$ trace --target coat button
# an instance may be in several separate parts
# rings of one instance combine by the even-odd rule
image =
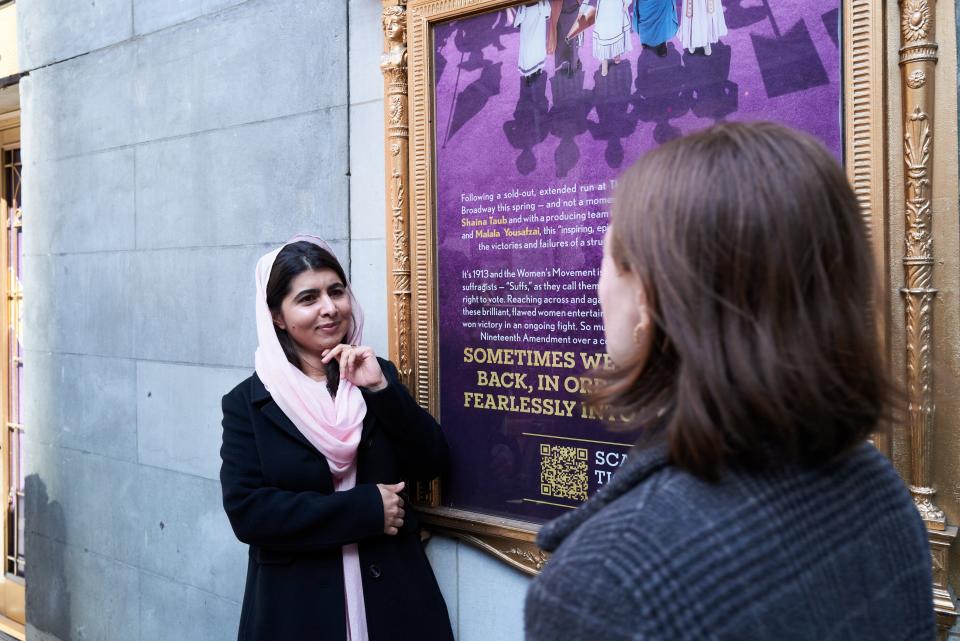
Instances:
[[[373,564],[368,567],[369,573],[372,577],[372,578],[376,579],[380,577],[382,573],[378,565]]]

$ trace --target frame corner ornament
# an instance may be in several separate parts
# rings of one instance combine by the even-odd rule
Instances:
[[[453,508],[441,507],[430,507],[421,510],[422,521],[429,528],[433,528],[490,554],[516,569],[529,575],[536,575],[541,571],[549,559],[551,555],[539,548],[535,541],[535,532],[528,525],[506,519],[487,516],[482,516],[472,522],[466,518],[469,514]]]
[[[516,544],[504,550],[505,554],[514,559],[525,566],[529,566],[531,570],[537,572],[541,571],[549,558],[548,554],[533,544],[523,546]]]

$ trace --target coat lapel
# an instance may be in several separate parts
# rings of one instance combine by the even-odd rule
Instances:
[[[283,412],[272,398],[257,375],[255,374],[252,380],[252,388],[251,399],[254,404],[259,406],[261,413],[275,425],[299,442],[318,454],[320,454],[312,444]]]
[[[261,412],[273,423],[298,441],[315,451],[317,450],[284,413],[274,401],[271,399],[261,407]]]

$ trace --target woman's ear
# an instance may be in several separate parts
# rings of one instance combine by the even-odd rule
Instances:
[[[642,326],[645,331],[649,326],[650,322],[649,304],[645,289],[639,279],[637,279],[636,288],[635,303],[637,307],[638,315],[638,325]]]
[[[637,313],[637,322],[633,329],[633,338],[635,346],[637,362],[645,364],[650,357],[653,341],[652,321],[647,293],[638,277],[636,285],[635,301]]]
[[[274,312],[273,315],[273,322],[276,327],[282,330],[286,330],[286,326],[283,320],[281,312]]]

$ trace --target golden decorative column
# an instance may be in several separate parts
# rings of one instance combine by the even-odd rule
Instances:
[[[386,181],[388,236],[387,243],[388,263],[390,271],[388,317],[389,335],[397,338],[390,346],[390,357],[395,362],[404,383],[412,389],[411,344],[410,340],[411,324],[411,290],[409,228],[409,201],[406,190],[409,173],[408,151],[409,147],[406,26],[406,0],[383,0],[382,24],[384,32],[384,50],[380,65],[384,78],[384,96],[386,147]]]
[[[900,20],[901,44],[899,60],[901,71],[905,175],[905,243],[903,260],[905,285],[901,290],[905,306],[907,409],[910,450],[909,490],[930,534],[934,581],[933,590],[941,637],[951,626],[958,615],[947,588],[948,549],[957,535],[957,527],[947,527],[944,512],[936,505],[931,466],[935,408],[933,398],[932,354],[933,346],[933,306],[937,292],[933,286],[932,181],[935,89],[934,80],[938,46],[935,40],[935,0],[900,0]]]
[[[409,137],[408,116],[407,17],[406,0],[383,0],[382,24],[384,35],[384,49],[380,65],[384,78],[384,105],[386,152],[387,227],[389,231],[387,247],[389,271],[388,335],[396,338],[389,347],[391,359],[396,363],[401,379],[410,390],[415,393],[412,362],[411,323],[411,307],[412,303],[408,189],[409,173]],[[416,483],[415,498],[422,505],[439,505],[439,480],[426,483]]]
[[[931,447],[933,439],[934,411],[932,370],[932,308],[937,291],[932,286],[934,260],[932,242],[932,185],[934,77],[938,46],[934,41],[934,8],[928,0],[901,0],[901,42],[900,59],[904,116],[905,204],[905,252],[904,257],[905,287],[901,290],[905,300],[906,348],[906,377],[908,397],[908,423],[911,449],[910,492],[929,530],[945,529],[945,515],[934,503],[935,490],[931,486]]]

